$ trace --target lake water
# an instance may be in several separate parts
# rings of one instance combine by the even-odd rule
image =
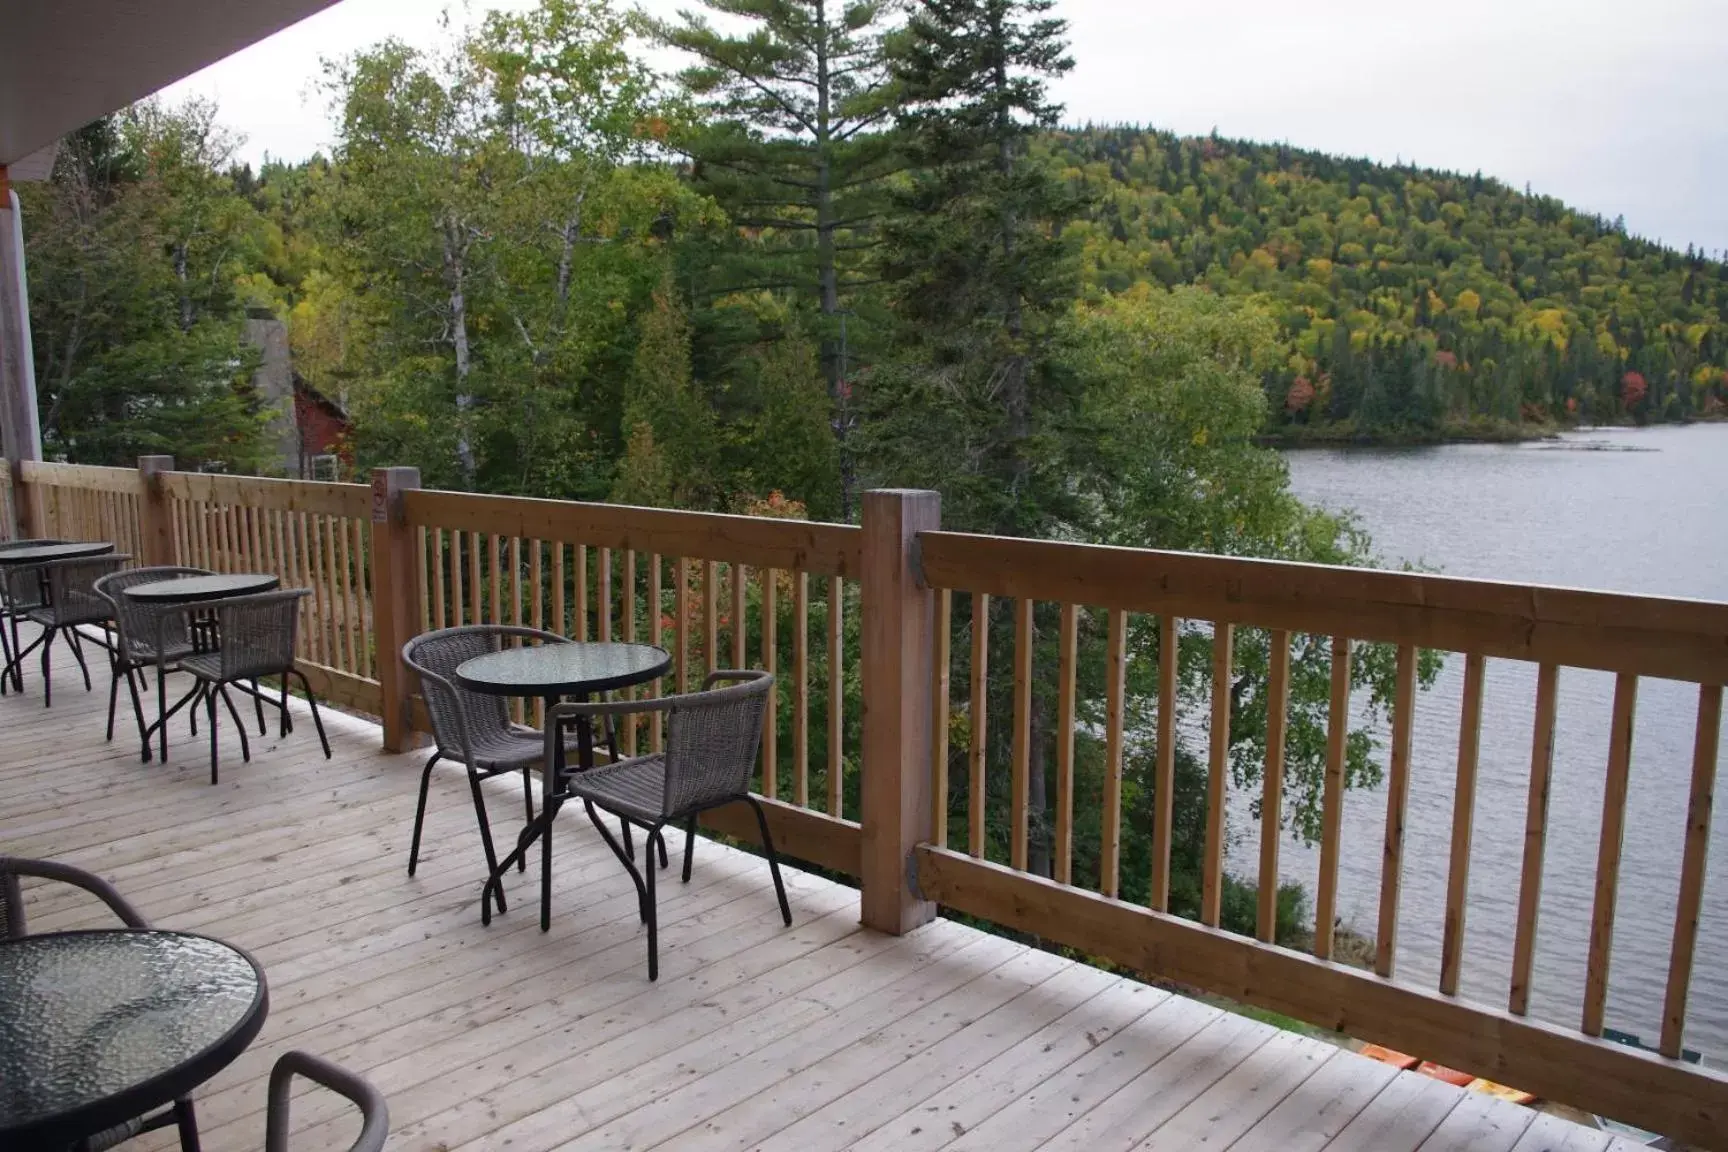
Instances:
[[[1299,451],[1288,456],[1294,489],[1305,499],[1332,509],[1354,509],[1386,563],[1418,562],[1451,575],[1728,601],[1728,425],[1571,433],[1558,444]],[[1607,1023],[1655,1042],[1660,1025],[1673,928],[1697,706],[1696,686],[1645,679],[1639,685],[1629,801],[1613,950]],[[1611,674],[1565,669],[1561,674],[1550,822],[1531,1013],[1575,1029],[1584,985],[1614,681]],[[1486,683],[1461,992],[1486,1003],[1505,1004],[1509,985],[1534,713],[1535,666],[1491,659]],[[1436,987],[1440,959],[1464,660],[1453,655],[1435,687],[1417,700],[1397,966],[1399,978]],[[1728,1060],[1728,813],[1718,808],[1689,1006],[1686,1045]],[[1352,793],[1346,802],[1339,902],[1344,921],[1371,934],[1376,923],[1385,814],[1383,795]],[[1244,810],[1237,813],[1231,865],[1244,876],[1255,872],[1256,834]],[[1314,889],[1318,853],[1292,844],[1281,854],[1285,875]]]

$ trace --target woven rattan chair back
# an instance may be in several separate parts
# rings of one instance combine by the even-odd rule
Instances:
[[[220,679],[226,682],[277,675],[293,667],[301,599],[311,594],[308,588],[274,591],[220,600],[214,603],[220,631]]]
[[[0,570],[0,611],[23,611],[41,606],[40,565],[10,566]],[[57,538],[42,539],[24,539],[0,543],[0,553],[19,549],[62,544],[72,542]]]
[[[213,574],[206,569],[178,565],[127,569],[104,576],[95,582],[95,590],[109,601],[119,634],[119,652],[132,663],[151,663],[157,658],[158,633],[165,648],[180,645],[191,646],[192,640],[189,615],[181,605],[156,605],[124,595],[127,589],[160,581]]]
[[[500,650],[510,638],[543,643],[562,643],[566,640],[554,633],[526,627],[499,625],[469,625],[438,630],[415,637],[403,647],[403,660],[420,679],[422,694],[440,756],[465,762],[471,749],[488,745],[512,730],[506,698],[474,692],[457,685],[454,672],[465,661]]]
[[[59,626],[103,623],[113,618],[113,607],[110,601],[95,588],[96,582],[105,576],[119,571],[131,558],[122,553],[51,561],[42,566],[48,577],[51,609],[54,623]]]
[[[768,694],[774,683],[773,676],[764,672],[727,672],[728,677],[750,677],[733,684],[675,698],[668,709],[664,813],[669,820],[746,795],[758,755]]]

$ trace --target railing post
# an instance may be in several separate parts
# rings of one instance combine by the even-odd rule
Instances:
[[[406,750],[410,740],[409,679],[401,659],[401,648],[416,632],[419,615],[416,561],[412,529],[407,525],[404,492],[421,487],[419,470],[411,467],[375,468],[372,473],[372,596],[377,669],[380,686],[384,749],[393,752]]]
[[[861,780],[862,849],[861,856],[861,920],[868,927],[899,935],[933,919],[936,908],[916,891],[910,874],[913,851],[930,832],[933,714],[930,687],[933,669],[934,595],[921,579],[914,554],[918,532],[940,529],[940,495],[932,491],[876,490],[865,493],[862,508],[862,624],[863,762]]]
[[[172,527],[172,515],[168,497],[162,486],[161,474],[174,470],[174,458],[166,454],[139,457],[138,468],[140,474],[139,531],[140,564],[144,566],[169,566],[178,563]]]
[[[24,460],[8,458],[8,464],[11,475],[12,493],[15,521],[14,528],[20,538],[27,539],[43,536],[43,515],[36,486],[26,482],[24,474]]]

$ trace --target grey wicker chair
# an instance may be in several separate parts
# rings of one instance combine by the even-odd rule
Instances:
[[[55,639],[63,635],[80,668],[87,692],[93,687],[82,649],[82,641],[86,638],[113,654],[108,639],[79,632],[80,625],[107,625],[113,617],[109,601],[95,591],[95,581],[118,570],[131,560],[125,553],[51,561],[9,572],[13,594],[23,592],[22,581],[47,579],[48,601],[21,613],[24,618],[40,626],[43,631],[33,644],[16,652],[19,661],[39,647],[45,707],[51,705],[51,654]],[[12,622],[15,648],[18,642],[15,616]]]
[[[151,927],[131,904],[103,879],[82,869],[57,862],[0,855],[0,940],[15,939],[28,935],[19,877],[29,876],[71,885],[97,896],[127,927],[141,929]],[[196,1150],[199,1146],[193,1105],[189,1098],[183,1098],[157,1114],[127,1121],[81,1141],[78,1147],[91,1152],[111,1148],[144,1132],[177,1125],[183,1150]]]
[[[531,771],[545,764],[545,739],[539,730],[511,723],[505,698],[473,692],[455,683],[454,672],[464,661],[500,650],[510,639],[541,643],[569,643],[564,636],[534,628],[505,625],[466,625],[428,632],[411,639],[402,650],[403,662],[416,673],[437,746],[422,771],[407,874],[413,877],[417,867],[431,771],[441,758],[466,765],[489,876],[497,871],[497,857],[481,785],[483,780],[518,771],[522,774],[526,821],[534,821]],[[500,912],[506,909],[501,884],[495,890]],[[518,866],[525,871],[525,859]]]
[[[22,570],[30,573],[29,578],[19,584],[20,596],[14,596],[13,587],[14,582],[7,570],[0,570],[0,669],[8,667],[17,648],[16,619],[29,609],[42,606],[38,568],[32,567]],[[0,552],[70,542],[57,538],[23,539],[0,542]],[[0,697],[6,694],[9,679],[22,693],[21,669],[15,669],[8,675],[0,675]]]
[[[104,576],[95,582],[95,590],[109,602],[117,628],[109,698],[106,739],[113,740],[119,682],[124,675],[133,705],[144,761],[149,762],[152,755],[139,691],[144,669],[155,667],[158,693],[158,722],[164,761],[166,757],[166,722],[168,715],[165,687],[166,674],[177,669],[179,660],[195,651],[190,616],[179,606],[154,605],[125,596],[126,589],[163,580],[213,574],[206,569],[176,565],[127,569]],[[258,718],[262,729],[262,703],[258,703]]]
[[[363,1129],[347,1152],[381,1152],[388,1134],[388,1109],[383,1096],[365,1079],[322,1058],[301,1051],[289,1051],[277,1060],[269,1078],[265,1152],[287,1152],[290,1117],[291,1078],[301,1076],[345,1097],[360,1108]]]
[[[629,872],[637,888],[647,935],[649,980],[658,979],[657,924],[653,866],[640,871],[598,817],[597,808],[644,827],[648,838],[644,855],[650,862],[656,844],[664,855],[664,826],[683,824],[686,836],[682,880],[690,882],[697,820],[700,812],[738,802],[748,803],[755,812],[783,920],[789,926],[792,920],[778,859],[763,809],[748,788],[757,758],[772,675],[758,670],[720,670],[709,674],[700,692],[648,700],[560,704],[547,715],[547,751],[562,721],[661,712],[667,715],[665,751],[620,761],[565,777],[568,795],[581,798],[592,822]]]
[[[280,702],[272,701],[280,710],[280,732],[285,737],[293,728],[288,706],[289,678],[298,677],[306,695],[326,760],[332,755],[310,684],[294,664],[300,598],[311,594],[309,589],[288,589],[225,599],[179,608],[183,611],[215,612],[220,641],[217,651],[195,653],[181,658],[180,667],[199,681],[209,727],[212,784],[218,783],[218,739],[216,703],[219,696],[238,728],[244,761],[250,760],[249,742],[244,728],[227,687],[268,677],[281,677]]]

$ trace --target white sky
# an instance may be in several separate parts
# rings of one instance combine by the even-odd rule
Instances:
[[[1070,20],[1075,69],[1056,89],[1071,122],[1140,123],[1190,134],[1217,130],[1224,135],[1494,176],[1611,218],[1623,214],[1631,231],[1682,248],[1691,242],[1713,253],[1728,249],[1728,0],[1450,0],[1439,5],[1393,0],[1059,0],[1056,12]],[[170,99],[196,92],[218,100],[222,120],[246,136],[244,157],[299,159],[329,144],[332,125],[314,85],[322,57],[345,54],[391,34],[425,45],[438,37],[439,0],[343,0],[332,8],[168,89]],[[664,15],[695,0],[645,0],[645,8]],[[474,8],[527,6],[532,0],[474,1]]]

